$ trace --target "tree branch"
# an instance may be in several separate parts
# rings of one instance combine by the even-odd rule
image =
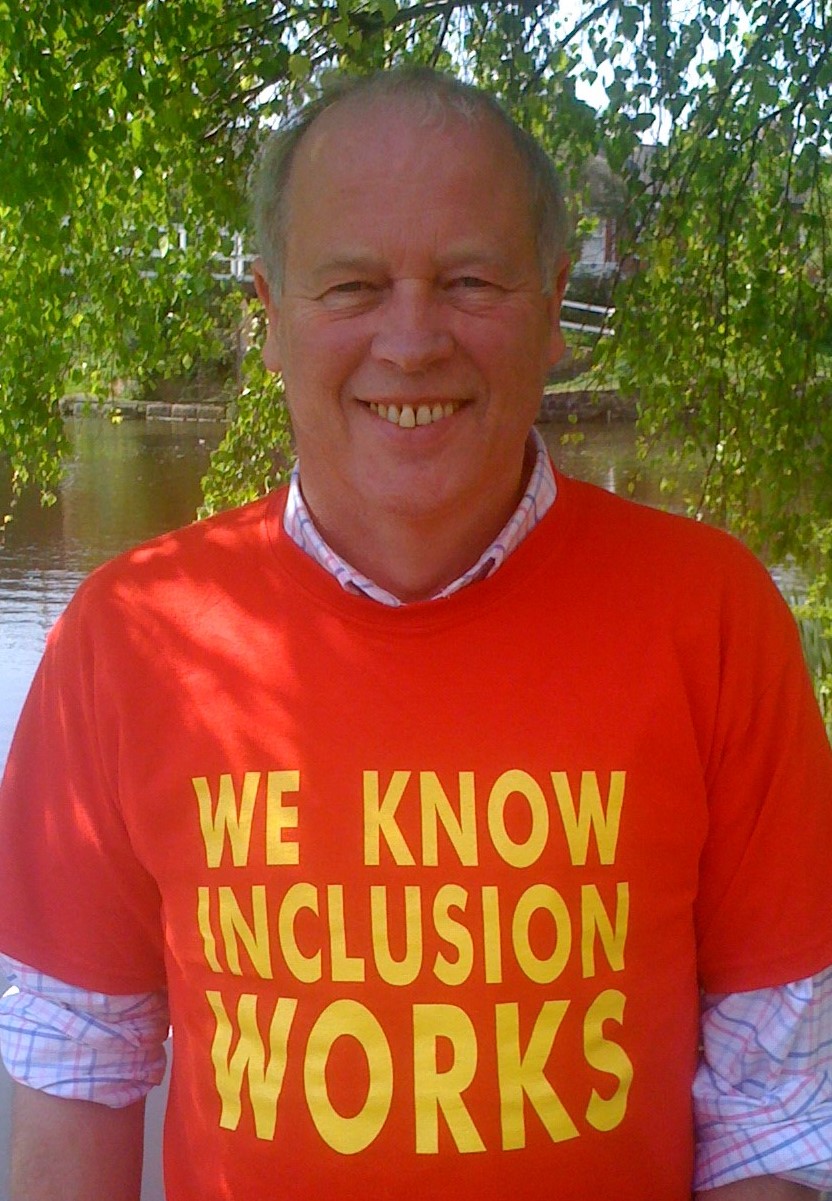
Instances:
[[[269,15],[260,22],[239,26],[234,37],[202,47],[182,56],[182,62],[191,62],[208,54],[225,50],[233,51],[244,45],[249,45],[254,38],[269,31],[278,31],[283,32],[289,25],[292,19],[292,14],[289,7],[285,2],[278,5],[284,10],[283,15],[278,19],[276,11],[272,11]]]
[[[579,21],[572,28],[567,34],[554,44],[551,51],[544,58],[529,78],[521,91],[521,95],[525,96],[532,88],[536,86],[549,66],[556,53],[566,50],[569,43],[608,10],[615,7],[615,0],[604,0]]]
[[[449,8],[444,15],[441,28],[436,40],[429,62],[430,67],[435,68],[443,47],[444,40],[447,35],[453,10]]]

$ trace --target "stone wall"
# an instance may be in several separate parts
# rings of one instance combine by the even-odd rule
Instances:
[[[599,420],[610,421],[633,421],[636,415],[636,401],[611,390],[565,390],[561,388],[546,388],[537,420],[544,422],[566,422]]]

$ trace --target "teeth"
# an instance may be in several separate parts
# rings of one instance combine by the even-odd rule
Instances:
[[[402,428],[411,429],[417,426],[425,426],[452,416],[457,411],[458,405],[452,402],[443,404],[438,402],[431,406],[425,403],[419,405],[414,409],[414,405],[406,404],[399,407],[382,403],[370,402],[368,407],[381,418]]]

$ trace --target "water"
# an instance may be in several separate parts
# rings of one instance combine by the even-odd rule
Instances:
[[[130,546],[192,519],[200,500],[199,482],[207,467],[209,454],[223,433],[219,424],[148,422],[125,422],[117,427],[102,419],[70,420],[68,424],[72,453],[56,504],[44,510],[35,495],[23,497],[0,553],[0,764],[4,763],[15,722],[43,648],[47,633],[85,575],[102,562]]]
[[[219,424],[129,421],[115,426],[104,420],[88,418],[68,421],[72,453],[56,504],[43,510],[34,496],[23,499],[0,552],[0,765],[5,762],[13,728],[50,629],[83,577],[97,565],[128,547],[192,519],[200,500],[199,482],[208,465],[209,453],[223,434]],[[627,424],[583,426],[581,443],[560,445],[566,427],[552,425],[540,427],[565,471],[650,503],[664,503],[655,472],[644,473],[636,458],[634,430]]]

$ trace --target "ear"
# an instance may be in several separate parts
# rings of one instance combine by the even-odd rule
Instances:
[[[550,330],[548,363],[550,367],[555,365],[565,353],[566,346],[560,323],[560,315],[563,299],[569,276],[570,262],[568,256],[564,254],[558,263],[557,272],[551,294],[549,298],[549,318]]]
[[[279,320],[279,309],[273,297],[265,272],[265,264],[260,256],[252,262],[252,271],[256,293],[266,310],[267,324],[267,331],[266,338],[263,348],[263,361],[268,370],[276,373],[280,371],[281,367],[278,338]]]

